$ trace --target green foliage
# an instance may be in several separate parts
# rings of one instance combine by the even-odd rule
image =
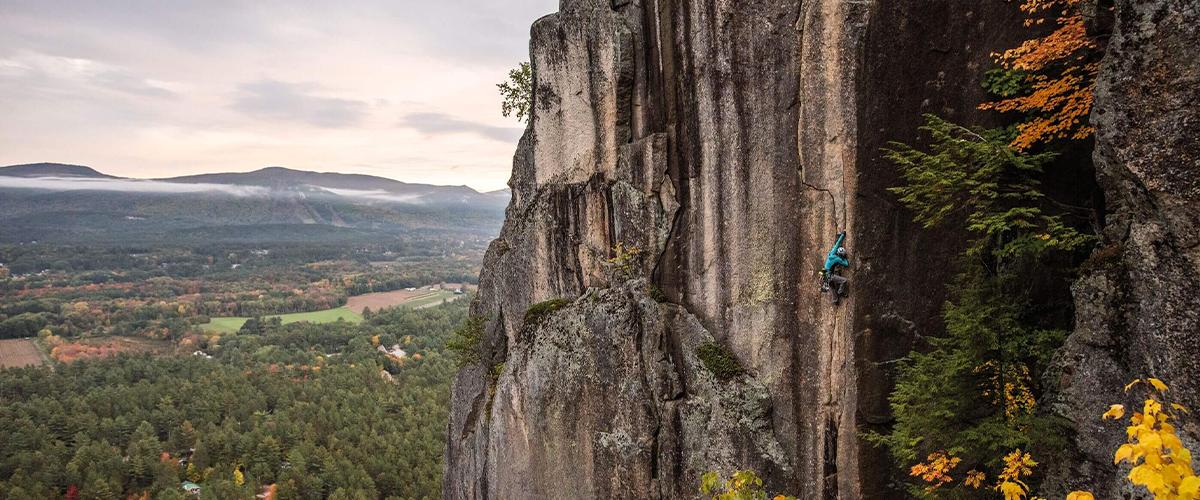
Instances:
[[[479,316],[472,316],[465,321],[455,330],[453,338],[447,341],[445,347],[455,356],[459,367],[471,364],[477,364],[483,362],[484,356],[483,344],[485,333],[484,328],[491,317],[489,314]]]
[[[772,497],[762,488],[764,482],[752,471],[738,471],[727,481],[722,482],[720,475],[716,472],[710,472],[702,476],[702,484],[699,491],[707,497],[711,494],[710,500],[765,500],[769,498],[776,500],[796,500],[795,497],[779,495]]]
[[[932,348],[929,352],[912,352],[905,363],[900,364],[896,387],[890,397],[895,423],[891,435],[868,434],[867,438],[876,444],[886,446],[901,466],[908,466],[940,451],[963,457],[964,469],[983,470],[1002,468],[1002,459],[1012,448],[1050,450],[1061,444],[1065,426],[1063,421],[1035,412],[1035,400],[1043,391],[1038,375],[1045,370],[1055,349],[1061,344],[1066,332],[1033,328],[1022,321],[1023,306],[1010,298],[1014,295],[1007,288],[1018,284],[1008,280],[993,280],[981,269],[962,274],[952,289],[953,300],[946,304],[943,316],[947,331],[946,337],[927,339]],[[960,484],[953,487],[962,498],[986,498],[974,488]],[[910,487],[918,498],[927,485],[915,484]]]
[[[80,498],[127,498],[148,490],[150,498],[179,499],[180,482],[192,472],[203,487],[202,498],[252,498],[260,485],[277,483],[280,499],[381,499],[401,491],[405,498],[440,498],[442,452],[449,405],[449,385],[455,371],[454,359],[441,349],[456,325],[468,318],[468,300],[425,309],[386,308],[365,323],[291,324],[265,329],[261,334],[227,335],[211,350],[214,360],[199,356],[120,355],[103,359],[84,359],[47,369],[0,369],[0,498],[59,498],[71,484],[78,485]],[[423,357],[398,363],[374,349],[371,337],[411,336],[404,348]],[[381,367],[392,374],[394,382],[380,376]],[[186,468],[174,460],[189,457]],[[26,497],[20,490],[38,492]]]
[[[260,335],[264,333],[269,329],[273,328],[277,328],[282,325],[282,321],[279,317],[275,317],[267,319],[260,317],[252,317],[247,320],[240,328],[237,333],[244,335]]]
[[[998,97],[1005,98],[1028,94],[1033,90],[1028,80],[1028,73],[1018,69],[995,68],[986,72],[985,76],[985,80],[982,85],[987,92]]]
[[[508,81],[497,85],[503,99],[502,106],[502,113],[504,117],[508,117],[515,113],[517,119],[521,121],[528,121],[531,117],[532,94],[533,88],[533,77],[530,62],[522,62],[516,69],[510,70]]]
[[[528,308],[524,316],[524,324],[527,326],[534,325],[553,312],[570,304],[569,299],[552,299],[534,304]]]
[[[19,338],[37,336],[39,332],[46,326],[48,322],[42,315],[29,313],[25,313],[0,321],[0,339]]]
[[[711,372],[720,380],[727,380],[739,376],[743,373],[743,369],[730,351],[720,344],[714,343],[706,343],[700,345],[695,348],[695,353],[705,366]]]
[[[892,189],[926,228],[952,225],[975,236],[964,253],[943,314],[946,336],[926,339],[927,349],[912,352],[898,367],[897,384],[890,397],[895,423],[889,435],[870,433],[865,437],[879,446],[886,446],[902,469],[917,479],[907,486],[916,498],[931,498],[944,494],[957,499],[992,498],[993,490],[978,488],[980,481],[948,481],[948,471],[961,463],[968,477],[996,477],[1013,449],[1035,450],[1045,458],[1060,449],[1065,423],[1036,410],[1036,401],[1044,394],[1040,377],[1067,333],[1035,315],[1038,306],[1031,295],[1030,279],[1055,273],[1044,264],[1052,252],[1071,251],[1095,239],[1063,223],[1060,216],[1042,211],[1045,197],[1036,178],[1054,155],[1024,153],[1010,146],[1014,130],[970,130],[928,114],[925,130],[933,139],[928,153],[894,142],[884,155],[897,165],[906,184]],[[999,92],[1010,75],[995,74],[990,82]]]
[[[1011,130],[998,129],[973,131],[927,114],[927,124],[920,128],[931,134],[933,141],[928,153],[894,141],[883,155],[897,165],[906,184],[889,189],[901,196],[899,200],[916,213],[914,220],[928,228],[940,225],[952,216],[965,216],[965,230],[977,234],[968,255],[977,255],[989,251],[1001,258],[1035,256],[1052,249],[1071,250],[1095,239],[1062,223],[1061,216],[1045,214],[1038,204],[1044,197],[1034,176],[1042,172],[1042,167],[1056,156],[1052,153],[1031,154],[1018,151],[1009,145],[1013,134]]]
[[[657,285],[651,284],[648,289],[647,293],[650,298],[655,301],[659,303],[666,303],[668,300],[666,296]]]

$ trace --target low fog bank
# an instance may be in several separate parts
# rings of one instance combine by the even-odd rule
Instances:
[[[0,176],[0,188],[33,189],[56,191],[79,191],[77,190],[128,192],[135,193],[207,193],[214,192],[237,196],[265,196],[270,193],[270,189],[258,186],[245,186],[214,184],[186,184],[157,181],[126,179],[103,179],[48,177],[29,178]]]

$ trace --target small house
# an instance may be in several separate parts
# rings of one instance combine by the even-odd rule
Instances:
[[[401,348],[400,344],[394,344],[390,350],[381,345],[377,347],[378,351],[398,358],[402,358],[406,357],[407,353]]]
[[[182,488],[188,493],[199,496],[201,488],[198,484],[193,483],[189,481],[184,481],[182,484]]]

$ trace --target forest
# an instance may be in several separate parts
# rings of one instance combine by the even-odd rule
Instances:
[[[278,500],[321,499],[440,499],[441,457],[448,407],[448,387],[457,362],[442,351],[455,326],[466,318],[469,299],[427,309],[388,308],[373,314],[362,325],[258,322],[207,346],[207,355],[157,356],[145,353],[55,363],[53,368],[0,369],[0,458],[0,497],[13,500],[38,499],[106,500],[132,498],[174,499],[191,498],[180,486],[184,480],[201,485],[200,499],[251,499],[263,492]],[[409,355],[399,359],[376,348],[399,344]]]
[[[0,369],[0,499],[190,499],[183,482],[200,485],[200,498],[224,500],[265,496],[276,499],[440,499],[441,458],[448,407],[448,389],[457,361],[443,353],[445,342],[465,316],[472,296],[469,291],[458,300],[420,309],[396,306],[362,312],[362,322],[284,323],[271,315],[322,311],[344,306],[350,296],[451,283],[476,283],[487,238],[465,235],[428,234],[394,242],[380,241],[350,245],[321,243],[92,246],[37,244],[0,245],[0,339],[27,339],[50,360],[37,366]],[[249,317],[236,333],[215,333],[204,328],[214,318]]]

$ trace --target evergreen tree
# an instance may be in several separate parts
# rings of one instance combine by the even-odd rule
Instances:
[[[97,478],[91,482],[88,486],[82,490],[80,500],[117,500],[118,498],[112,487],[103,479]]]
[[[929,227],[954,224],[974,236],[957,265],[959,270],[943,312],[946,336],[926,339],[927,347],[909,354],[907,361],[899,365],[897,384],[890,398],[896,423],[890,435],[869,434],[867,439],[888,447],[902,469],[921,479],[909,485],[912,495],[923,498],[944,485],[947,470],[957,467],[970,476],[1004,468],[1003,458],[1016,449],[1054,450],[1062,436],[1062,422],[1034,411],[1042,390],[1039,377],[1067,332],[1038,322],[1028,312],[1031,306],[1029,277],[1046,274],[1043,262],[1054,252],[1069,252],[1094,240],[1063,221],[1061,215],[1049,212],[1037,177],[1054,154],[1021,152],[1012,147],[1013,129],[971,130],[928,115],[924,130],[934,138],[928,152],[894,142],[884,155],[899,167],[906,184],[893,189],[915,214],[914,220]],[[991,493],[962,481],[946,486],[956,498],[985,498]]]

